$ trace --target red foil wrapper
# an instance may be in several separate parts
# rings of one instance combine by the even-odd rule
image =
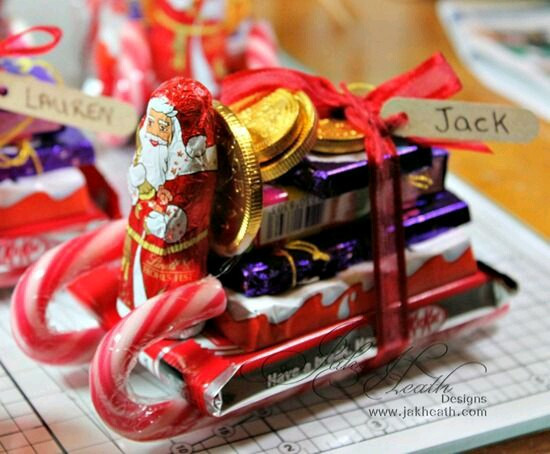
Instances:
[[[319,280],[285,292],[278,295],[268,295],[257,297],[248,297],[241,293],[228,291],[228,309],[215,320],[216,326],[223,335],[232,342],[247,351],[252,351],[292,339],[362,313],[375,310],[376,299],[372,261],[366,261],[355,265],[329,279]],[[407,285],[409,298],[428,292],[433,288],[446,285],[477,273],[477,265],[466,235],[461,229],[456,229],[429,240],[412,245],[406,250]]]
[[[148,36],[151,52],[154,71],[158,80],[167,80],[176,76],[192,77],[204,83],[209,89],[213,90],[226,72],[228,64],[227,47],[228,33],[224,15],[225,9],[222,4],[217,8],[213,8],[211,3],[201,1],[189,3],[193,6],[186,5],[178,6],[176,2],[165,0],[157,0],[148,4],[144,11],[145,16],[148,22]]]
[[[208,249],[208,231],[216,181],[217,157],[214,139],[214,120],[211,95],[203,85],[189,79],[175,78],[159,86],[153,93],[138,132],[138,148],[128,174],[133,206],[130,214],[122,264],[120,300],[131,309],[160,293],[188,282],[195,281],[206,275],[206,260]]]
[[[146,348],[140,355],[140,362],[166,383],[181,388],[184,382],[186,396],[205,416],[230,417],[275,403],[294,394],[313,389],[321,393],[323,387],[347,376],[354,376],[356,380],[364,380],[357,373],[371,369],[377,357],[383,354],[376,340],[376,309],[372,305],[363,313],[310,333],[267,348],[247,353],[213,331],[205,331],[202,335],[182,341],[162,340]],[[442,286],[436,286],[408,300],[409,341],[407,345],[420,345],[464,333],[472,329],[490,323],[509,309],[505,299],[513,291],[516,283],[483,265],[484,270]]]
[[[27,267],[41,258],[48,249],[95,228],[109,220],[120,217],[118,197],[114,190],[95,167],[87,165],[77,169],[62,169],[82,173],[85,181],[83,186],[63,199],[56,200],[43,193],[38,192],[26,197],[18,203],[6,208],[0,208],[0,217],[6,222],[0,222],[0,288],[14,285]],[[34,180],[35,176],[20,179],[19,185],[24,180]]]

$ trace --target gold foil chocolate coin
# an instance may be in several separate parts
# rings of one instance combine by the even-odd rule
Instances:
[[[319,121],[317,132],[317,138],[321,141],[325,140],[332,141],[352,141],[361,140],[365,137],[361,132],[357,131],[347,120],[340,120],[329,118],[324,118]]]
[[[262,182],[259,164],[257,160],[251,136],[246,127],[228,107],[214,100],[214,106],[218,117],[216,137],[218,152],[218,181],[214,203],[211,227],[211,246],[217,254],[228,257],[241,254],[248,248],[256,236],[261,224],[262,214]]]
[[[298,131],[295,131],[300,110],[300,105],[291,92],[284,89],[277,89],[235,113],[249,131],[260,163],[268,161],[285,151],[290,146],[296,138]]]
[[[317,152],[333,154],[348,153],[360,151],[364,149],[364,135],[358,131],[346,120],[342,120],[330,118],[326,118],[319,121],[319,125],[317,129],[317,141],[313,148]]]
[[[303,92],[297,92],[293,95],[300,107],[298,119],[299,132],[298,136],[289,148],[272,160],[261,164],[261,174],[263,181],[271,181],[283,175],[299,163],[312,148],[317,139],[316,135],[318,120],[316,109],[309,97]]]

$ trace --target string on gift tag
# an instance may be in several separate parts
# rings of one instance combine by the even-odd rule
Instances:
[[[53,26],[35,26],[15,34],[11,35],[0,42],[0,58],[13,56],[15,57],[40,55],[48,52],[57,46],[61,39],[63,34],[60,28]],[[25,131],[33,123],[34,119],[28,116],[24,118],[10,130],[0,136],[0,149]],[[25,44],[25,37],[35,33],[44,33],[50,37],[50,41],[42,45],[30,46]],[[0,97],[7,96],[9,92],[8,87],[0,84]],[[7,159],[5,156],[1,156],[4,165]]]
[[[94,97],[86,95],[80,91],[62,86],[45,83],[29,77],[0,72],[0,108],[9,111],[32,117],[85,129],[96,132],[102,132],[125,137],[135,131],[137,123],[137,114],[132,105],[111,98],[100,96]],[[35,26],[24,31],[13,35],[0,42],[0,56],[28,56],[42,54],[51,50],[57,45],[63,35],[59,27],[41,26]],[[37,32],[47,33],[51,38],[50,42],[41,45],[31,46],[22,43],[25,36]]]
[[[34,26],[15,34],[11,35],[0,42],[0,57],[19,56],[32,56],[41,55],[48,52],[57,46],[61,39],[63,34],[61,29],[55,26]],[[44,33],[49,36],[51,40],[41,45],[27,45],[25,39],[27,36],[35,33]]]
[[[43,173],[43,166],[37,153],[33,146],[31,144],[29,140],[22,140],[18,145],[18,152],[12,157],[10,157],[4,153],[0,153],[0,169],[4,169],[9,168],[22,166],[30,159],[33,163],[37,174]]]

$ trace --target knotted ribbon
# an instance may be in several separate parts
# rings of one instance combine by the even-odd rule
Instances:
[[[25,56],[34,56],[43,54],[48,52],[57,46],[62,37],[62,33],[61,29],[55,26],[34,26],[17,33],[9,36],[5,39],[0,41],[0,58],[14,56],[18,57]],[[39,159],[34,150],[28,142],[23,142],[20,146],[20,152],[15,158],[9,159],[4,153],[0,154],[0,168],[10,167],[24,164],[27,159],[31,158],[35,166],[37,173],[41,173],[43,169]],[[0,148],[9,143],[16,137],[25,131],[31,125],[34,120],[33,118],[26,116],[10,130],[0,135]],[[26,45],[23,38],[27,35],[38,32],[41,33],[46,33],[51,39],[43,45],[33,46]]]
[[[377,308],[376,330],[378,353],[374,365],[381,364],[402,352],[409,344],[407,301],[407,281],[405,255],[405,244],[402,217],[402,203],[399,160],[391,135],[392,131],[408,120],[403,112],[386,119],[381,118],[380,113],[384,103],[393,97],[444,99],[458,92],[462,88],[459,79],[441,54],[437,53],[417,67],[382,84],[362,97],[350,92],[343,83],[338,90],[328,79],[285,68],[271,68],[243,71],[226,77],[222,83],[221,102],[231,104],[252,94],[281,88],[304,91],[311,99],[322,118],[343,114],[352,126],[364,134],[364,143],[369,165],[369,186],[372,228],[371,239],[374,267],[374,279]],[[432,146],[443,145],[480,151],[488,151],[484,145],[474,142],[432,141],[428,139],[410,138],[415,142]]]
[[[43,54],[48,52],[57,46],[62,37],[62,32],[60,28],[53,26],[33,26],[21,32],[11,35],[0,42],[0,57],[17,56],[34,56]],[[51,40],[43,45],[29,46],[24,43],[24,36],[37,32],[45,33],[50,36]]]

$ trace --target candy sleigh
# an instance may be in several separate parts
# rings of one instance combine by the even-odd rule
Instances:
[[[288,101],[301,103],[295,116],[300,126],[277,162],[257,163],[251,136],[237,116],[222,104],[212,108],[209,94],[197,83],[179,79],[164,84],[155,92],[139,135],[141,146],[133,162],[130,177],[133,205],[128,226],[116,222],[48,252],[21,280],[13,296],[13,331],[20,347],[37,360],[56,364],[86,362],[95,352],[90,371],[90,386],[95,409],[109,427],[135,441],[168,437],[247,412],[312,388],[320,391],[326,385],[382,365],[404,353],[413,344],[445,338],[489,322],[506,312],[505,292],[514,288],[512,281],[475,262],[469,243],[457,226],[468,219],[457,220],[457,200],[423,218],[436,219],[427,231],[408,227],[414,213],[402,211],[396,151],[383,131],[391,127],[373,113],[382,96],[407,95],[415,83],[404,84],[403,94],[395,81],[379,91],[362,100],[347,92],[332,92],[328,82],[298,73],[278,73],[246,74],[258,85],[229,91],[249,105],[284,82],[292,94]],[[374,226],[368,242],[345,254],[346,265],[335,269],[322,245],[313,237],[269,247],[290,271],[290,283],[281,294],[252,299],[207,276],[208,228],[212,229],[210,249],[225,257],[243,256],[261,228],[262,207],[262,179],[279,172],[282,164],[311,149],[311,131],[317,128],[316,112],[329,111],[337,106],[353,111],[347,113],[362,130],[369,158],[370,217],[351,226],[361,230]],[[72,296],[94,314],[100,326],[81,331],[59,333],[47,325],[47,306],[63,285]],[[128,391],[128,377],[138,360],[161,379],[178,383],[178,397],[151,404]],[[450,74],[436,81],[444,87],[429,87],[418,96],[448,96],[456,87]],[[414,73],[435,71],[439,76],[449,70],[442,60],[434,57]],[[118,265],[122,271],[118,278],[101,278]],[[303,267],[316,271],[302,278]],[[223,263],[222,271],[240,263]],[[431,206],[438,201],[432,198],[421,202]],[[197,333],[204,320],[207,328]],[[264,266],[264,273],[276,271]],[[240,99],[225,99],[230,104]]]
[[[293,394],[313,388],[322,393],[323,385],[345,378],[346,372],[338,369],[336,360],[329,360],[330,355],[337,354],[338,362],[353,365],[346,373],[355,376],[360,368],[365,371],[380,363],[373,331],[376,321],[375,311],[352,317],[275,345],[246,353],[212,330],[189,340],[166,339],[172,335],[199,322],[227,314],[225,293],[216,279],[208,278],[196,283],[188,284],[153,298],[118,322],[103,338],[95,354],[90,373],[90,383],[94,405],[105,423],[125,437],[138,440],[150,440],[173,436],[275,403]],[[513,287],[489,268],[459,280],[410,298],[409,329],[414,342],[431,342],[464,333],[490,322],[506,313],[508,305],[504,303],[502,291]],[[60,364],[88,360],[96,349],[96,344],[107,331],[102,329],[52,337],[31,339],[21,340],[13,324],[19,345],[41,343],[46,353],[35,348],[27,351],[31,356],[44,362]],[[152,403],[136,396],[127,390],[128,376],[138,360],[164,380],[172,376],[182,383],[179,396],[171,400]],[[253,385],[258,386],[258,380],[266,383],[254,391],[255,399],[245,395],[233,403],[227,398],[238,385],[245,389]],[[313,363],[312,369],[286,379],[272,377],[295,367],[304,361]],[[120,223],[110,226],[111,232],[104,228],[102,234],[111,234],[121,227]],[[469,300],[470,310],[457,309]],[[342,351],[346,346],[354,347],[349,354]],[[195,363],[187,365],[186,358],[194,358]],[[66,354],[60,351],[61,346],[68,348]],[[14,320],[21,320],[21,315],[14,314]],[[349,291],[342,291],[343,298],[349,295]],[[198,360],[198,351],[205,355]],[[451,300],[461,296],[460,302]]]

